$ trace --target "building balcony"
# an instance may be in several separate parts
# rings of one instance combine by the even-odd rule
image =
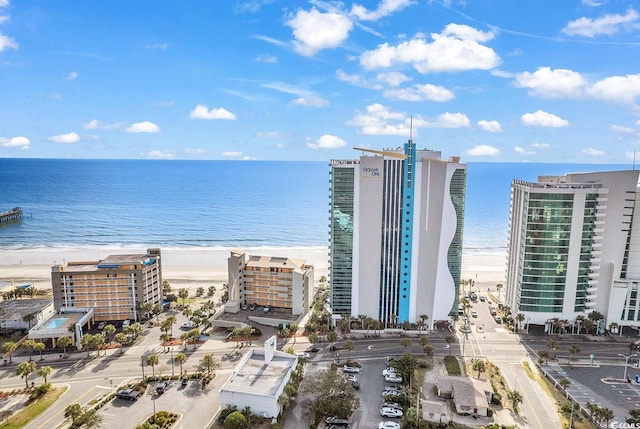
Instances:
[[[601,249],[603,246],[604,245],[600,242],[595,242],[592,244],[592,248],[595,249]]]
[[[587,295],[588,296],[595,295],[597,292],[598,288],[596,287],[590,287],[586,289]]]
[[[585,303],[585,307],[590,308],[594,308],[596,306],[596,302],[594,301],[588,301]]]
[[[601,220],[596,220],[595,222],[594,220],[594,225],[599,226],[601,226],[605,224],[605,221]]]

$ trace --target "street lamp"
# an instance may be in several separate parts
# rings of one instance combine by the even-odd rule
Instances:
[[[627,378],[627,372],[628,362],[631,357],[635,357],[638,355],[634,354],[626,356],[622,354],[617,354],[620,356],[624,358],[625,360],[625,365],[624,376],[623,378],[626,382]]]
[[[170,347],[171,357],[171,362],[172,378],[174,375],[174,364],[173,353],[173,349],[174,348]]]
[[[143,383],[145,379],[144,368],[144,354],[141,355],[141,361],[142,375]]]

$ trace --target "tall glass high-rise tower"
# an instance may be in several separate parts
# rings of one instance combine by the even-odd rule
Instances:
[[[410,139],[402,148],[379,151],[364,149],[359,160],[331,160],[330,213],[330,246],[329,279],[331,290],[331,305],[335,317],[344,315],[357,316],[363,315],[388,323],[417,322],[425,314],[429,323],[447,319],[457,311],[457,300],[460,277],[464,210],[466,187],[466,166],[455,156],[444,162],[439,151],[418,150]]]

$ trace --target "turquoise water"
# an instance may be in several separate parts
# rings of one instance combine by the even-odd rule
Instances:
[[[67,318],[57,318],[50,321],[50,322],[45,325],[45,329],[58,329],[64,326],[65,322],[69,319]]]

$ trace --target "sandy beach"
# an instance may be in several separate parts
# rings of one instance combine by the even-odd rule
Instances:
[[[217,247],[213,248],[162,248],[162,260],[163,278],[171,283],[174,288],[182,288],[195,289],[200,286],[221,285],[227,281],[227,260],[232,250],[239,250],[251,255],[276,256],[305,260],[309,264],[314,265],[316,283],[323,276],[327,276],[328,260],[328,249],[324,247],[285,247],[235,248]],[[76,248],[72,249],[48,248],[33,250],[12,250],[0,251],[0,282],[13,280],[15,284],[31,284],[40,289],[51,289],[51,266],[66,261],[97,261],[113,254],[133,254],[146,253],[146,248],[101,248]],[[462,279],[474,279],[478,288],[493,287],[498,283],[504,283],[506,255],[474,255],[463,255]]]

